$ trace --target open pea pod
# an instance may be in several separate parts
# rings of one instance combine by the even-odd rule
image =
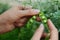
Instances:
[[[49,33],[49,29],[47,23],[47,19],[45,15],[44,16],[44,12],[40,12],[39,15],[40,19],[41,17],[41,22],[43,23],[45,27],[45,31],[48,33]]]

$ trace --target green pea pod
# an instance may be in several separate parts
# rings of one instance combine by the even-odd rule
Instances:
[[[45,32],[49,33],[50,32],[48,28],[47,21],[47,19],[43,12],[41,12],[40,11],[39,16],[41,18],[43,25],[44,23],[45,28]],[[45,40],[49,40],[49,36],[48,35],[45,39]]]
[[[49,31],[47,23],[47,19],[43,12],[40,12],[39,15],[40,19],[41,17],[42,23],[43,23],[45,27],[45,30],[48,34],[49,32]]]

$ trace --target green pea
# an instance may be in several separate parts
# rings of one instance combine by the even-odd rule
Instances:
[[[36,16],[31,17],[34,19],[36,19]]]
[[[30,19],[30,22],[33,23],[33,19]]]
[[[46,21],[48,20],[43,20],[44,23],[48,22]]]
[[[40,17],[43,19],[45,19],[45,16]]]
[[[42,20],[44,24],[45,23],[47,22],[47,18],[45,16],[43,12],[40,12],[39,16]]]

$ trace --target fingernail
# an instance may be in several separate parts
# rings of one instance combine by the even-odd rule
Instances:
[[[40,28],[44,28],[44,25],[42,24],[41,23]]]
[[[34,11],[35,13],[39,13],[41,11],[36,9]]]
[[[39,25],[42,27],[43,25],[44,24]]]

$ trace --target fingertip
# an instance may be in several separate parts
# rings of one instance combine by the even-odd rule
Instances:
[[[48,19],[48,25],[51,25],[52,23],[50,19]]]
[[[49,22],[52,20],[48,19],[48,23]]]
[[[34,9],[33,10],[34,14],[39,14],[40,10]]]
[[[44,30],[44,25],[42,23],[40,26],[40,29]]]
[[[48,19],[47,24],[48,22],[48,27],[50,24],[50,19]]]
[[[44,27],[42,23],[40,26],[40,27]]]
[[[29,11],[30,15],[35,15],[39,14],[40,10],[34,9],[30,9]]]
[[[32,38],[32,40],[40,40],[41,37],[44,31],[44,28],[43,24],[41,24],[34,34]]]

